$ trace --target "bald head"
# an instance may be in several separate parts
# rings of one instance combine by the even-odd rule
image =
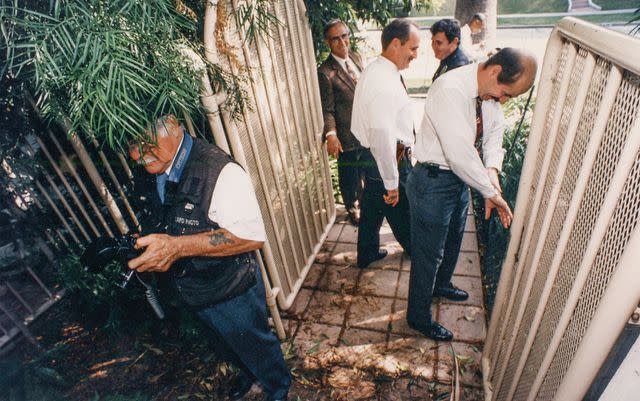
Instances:
[[[479,96],[485,100],[493,99],[503,103],[509,98],[516,97],[530,89],[534,82],[537,71],[537,62],[533,54],[526,50],[511,48],[504,48],[479,65],[478,74],[478,86]]]

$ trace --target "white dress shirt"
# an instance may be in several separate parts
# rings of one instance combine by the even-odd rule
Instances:
[[[356,65],[350,58],[346,59],[340,57],[332,53],[331,54],[331,55],[340,65],[344,71],[348,74],[347,68],[346,67],[346,63],[349,63],[349,67],[354,73],[357,79],[359,79],[360,75],[360,71]]]
[[[463,181],[480,192],[486,199],[494,196],[498,193],[491,183],[486,168],[495,168],[501,170],[504,154],[502,145],[505,122],[500,103],[492,100],[482,102],[483,128],[482,145],[484,164],[474,146],[476,131],[476,120],[475,99],[478,95],[477,76],[478,64],[471,64],[447,72],[437,79],[430,88],[425,101],[425,113],[419,130],[416,134],[416,145],[413,153],[418,162],[428,162],[435,163],[446,169],[450,169]]]
[[[209,219],[239,238],[247,240],[260,241],[266,241],[266,234],[262,217],[252,183],[247,173],[238,165],[234,163],[228,163],[221,171],[215,186],[208,212]],[[165,173],[170,174],[176,155]]]
[[[363,147],[369,148],[376,161],[385,189],[390,190],[399,188],[399,176],[396,157],[396,145],[398,140],[407,146],[413,146],[413,120],[410,99],[401,81],[401,77],[396,65],[381,55],[367,66],[361,75],[355,90],[351,124],[351,131]]]

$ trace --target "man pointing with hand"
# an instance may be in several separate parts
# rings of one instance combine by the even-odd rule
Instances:
[[[452,340],[452,332],[432,320],[430,308],[433,296],[464,302],[469,296],[466,292],[453,286],[451,282],[461,245],[469,202],[469,185],[478,191],[485,199],[486,219],[496,209],[502,225],[507,229],[511,223],[512,212],[502,196],[498,176],[501,169],[504,151],[502,147],[504,120],[501,104],[526,92],[533,85],[537,68],[536,60],[529,53],[506,47],[483,63],[467,65],[448,72],[433,82],[425,101],[425,115],[416,137],[415,156],[418,162],[407,180],[407,193],[411,210],[411,232],[412,254],[407,317],[408,325],[428,337],[440,341]]]

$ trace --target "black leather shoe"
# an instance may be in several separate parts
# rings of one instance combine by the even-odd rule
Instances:
[[[365,268],[374,262],[382,259],[388,255],[388,251],[385,249],[379,249],[377,254],[373,258],[362,260],[359,259],[357,264],[359,268]]]
[[[451,285],[449,287],[445,287],[435,288],[433,294],[434,297],[443,297],[455,301],[463,301],[467,300],[469,296],[467,292]]]
[[[228,393],[228,396],[231,401],[241,400],[245,394],[249,391],[254,383],[254,380],[251,379],[244,374],[240,374],[235,377],[231,384],[231,387]]]
[[[438,323],[433,321],[430,326],[416,324],[410,321],[407,321],[409,326],[413,329],[420,332],[423,335],[436,341],[451,341],[454,335],[447,329]]]

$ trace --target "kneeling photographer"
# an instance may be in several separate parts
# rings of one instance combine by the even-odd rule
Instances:
[[[181,297],[224,343],[229,358],[241,372],[229,395],[232,400],[241,399],[255,381],[260,383],[268,401],[286,400],[291,379],[280,348],[280,343],[268,325],[263,283],[253,252],[261,247],[266,237],[265,231],[258,204],[248,174],[225,153],[217,147],[187,134],[173,115],[158,120],[147,142],[132,144],[128,152],[133,160],[143,165],[147,172],[156,175],[157,190],[152,201],[153,212],[162,217],[166,232],[142,236],[136,240],[135,248],[143,251],[141,255],[129,261],[129,267],[139,272],[167,272]]]

